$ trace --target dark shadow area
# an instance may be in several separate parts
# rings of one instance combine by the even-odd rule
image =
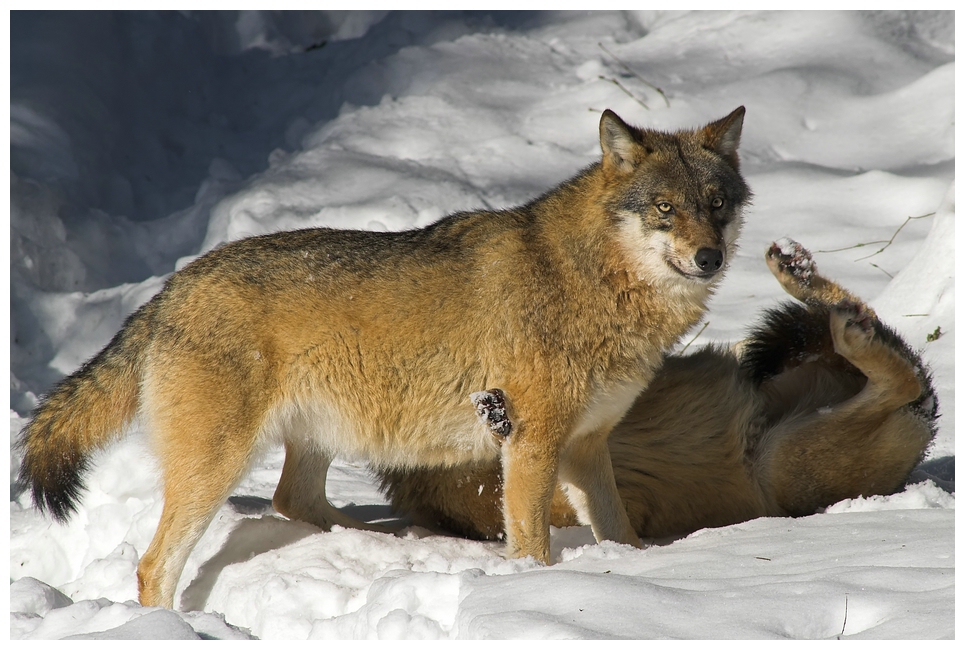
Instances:
[[[248,516],[274,514],[271,501],[272,500],[260,497],[244,495],[229,496],[228,503],[237,513]]]
[[[402,523],[403,520],[399,519],[388,505],[380,505],[376,504],[368,505],[358,505],[352,504],[347,506],[340,508],[341,511],[358,520],[371,523],[376,522],[383,525],[393,526],[394,522]]]
[[[380,504],[359,505],[351,504],[339,509],[356,520],[370,523],[377,522],[381,524],[400,529],[408,524],[406,519],[401,517],[391,509],[390,505]],[[260,497],[244,495],[229,496],[228,503],[237,513],[249,516],[260,515],[275,515],[270,499]]]
[[[214,585],[224,568],[230,565],[246,561],[257,555],[282,548],[322,531],[315,526],[304,522],[286,519],[274,513],[270,499],[245,495],[230,496],[227,503],[237,512],[251,517],[242,521],[230,532],[221,549],[200,567],[197,575],[182,593],[180,603],[181,611],[202,611]],[[376,523],[397,533],[406,527],[406,520],[397,517],[387,505],[352,505],[340,509],[345,513],[363,522]]]
[[[536,11],[398,11],[377,19],[357,37],[336,39],[329,12],[149,11],[17,11],[11,13],[11,99],[12,117],[11,168],[16,174],[56,186],[76,209],[62,214],[67,222],[89,219],[88,207],[137,221],[155,220],[191,205],[213,159],[226,159],[243,178],[267,168],[269,152],[277,148],[291,149],[298,139],[295,121],[309,126],[335,118],[343,104],[377,105],[393,80],[376,76],[377,82],[362,83],[358,71],[409,46],[422,46],[468,34],[536,29],[554,15]],[[247,24],[290,46],[284,53],[240,42]]]
[[[905,485],[911,485],[929,480],[933,481],[936,485],[947,492],[954,494],[955,490],[955,456],[947,456],[923,462],[913,470]]]
[[[199,611],[203,610],[211,591],[221,572],[227,566],[249,560],[254,556],[290,545],[310,535],[318,533],[319,529],[303,522],[291,521],[272,515],[242,520],[231,532],[221,550],[201,566],[196,577],[185,589],[181,596],[180,607],[181,611]]]

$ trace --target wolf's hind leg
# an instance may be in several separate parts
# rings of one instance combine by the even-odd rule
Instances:
[[[308,441],[297,440],[285,440],[285,458],[281,477],[274,493],[272,503],[275,510],[288,518],[307,522],[324,530],[330,530],[332,525],[338,525],[343,527],[384,532],[392,532],[386,527],[362,522],[348,515],[331,505],[327,499],[326,490],[327,473],[331,462],[331,457]]]
[[[154,436],[162,473],[164,505],[156,533],[138,566],[139,599],[142,605],[172,608],[176,588],[187,558],[215,515],[249,467],[254,449],[263,405],[258,400],[230,394],[220,387],[238,385],[231,382],[222,382],[199,367],[192,373],[182,367],[179,375],[165,369],[156,373],[166,378],[151,386],[146,403],[146,415]]]
[[[211,458],[201,467],[180,467],[175,471],[165,472],[164,506],[155,536],[139,563],[137,573],[140,603],[144,606],[174,607],[174,594],[188,556],[240,478],[242,472],[218,472],[218,480],[211,480],[210,466],[226,464],[224,456]],[[245,468],[245,462],[238,462],[238,467]]]
[[[913,364],[896,350],[882,341],[875,334],[875,316],[867,306],[844,301],[831,309],[830,326],[835,352],[845,358],[862,372],[868,379],[867,385],[854,399],[863,398],[881,410],[893,410],[914,400],[920,395],[922,388]]]
[[[864,305],[863,301],[837,283],[820,274],[810,252],[797,242],[788,238],[784,238],[773,243],[768,249],[765,256],[768,267],[786,292],[795,298],[808,304],[833,305],[845,300],[858,304]]]
[[[787,418],[771,431],[770,451],[765,452],[763,473],[772,487],[779,506],[791,515],[806,515],[842,499],[864,495],[890,493],[899,488],[920,458],[933,434],[928,422],[903,407],[917,399],[923,388],[913,363],[876,334],[874,317],[863,307],[845,302],[831,309],[830,327],[836,353],[844,357],[865,375],[867,382],[859,392],[848,399],[813,412]]]

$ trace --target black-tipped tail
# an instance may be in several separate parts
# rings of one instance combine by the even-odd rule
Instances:
[[[22,459],[18,482],[20,487],[30,490],[37,508],[64,523],[77,511],[81,495],[85,489],[84,479],[93,453],[109,444],[121,434],[137,413],[140,396],[141,358],[150,335],[147,313],[151,308],[151,302],[129,318],[125,326],[103,350],[75,373],[64,379],[42,400],[22,434],[19,443]]]
[[[80,498],[86,487],[83,477],[87,473],[89,462],[87,456],[70,451],[53,458],[48,458],[41,462],[26,455],[19,471],[18,482],[19,488],[31,491],[33,503],[41,512],[47,514],[60,523],[66,523],[77,511]]]

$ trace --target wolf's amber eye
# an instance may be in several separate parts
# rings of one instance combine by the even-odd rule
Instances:
[[[668,202],[664,201],[656,204],[657,209],[662,213],[667,214],[671,213],[673,210],[673,206]]]
[[[713,209],[718,209],[722,207],[724,202],[722,198],[718,197],[716,197],[712,200],[711,204]]]

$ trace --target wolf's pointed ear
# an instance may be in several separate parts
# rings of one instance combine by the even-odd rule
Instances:
[[[704,127],[701,132],[705,145],[718,153],[726,159],[737,169],[739,165],[737,151],[740,141],[745,110],[742,105],[727,116]]]
[[[635,163],[636,151],[639,147],[633,135],[632,128],[628,125],[615,113],[611,109],[606,109],[601,117],[600,126],[600,138],[603,155],[603,168],[613,168],[625,173],[632,171]]]

